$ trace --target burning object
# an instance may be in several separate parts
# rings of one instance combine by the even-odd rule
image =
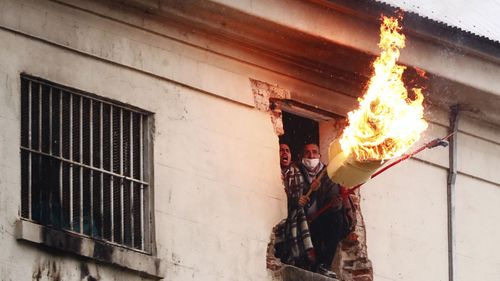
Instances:
[[[367,160],[359,161],[351,154],[346,154],[342,149],[338,139],[336,139],[330,144],[329,151],[329,162],[327,169],[328,176],[335,182],[345,187],[352,188],[369,180],[374,172],[383,165],[384,162],[379,160]]]
[[[349,125],[345,128],[340,138],[331,143],[329,150],[329,164],[327,170],[328,176],[334,181],[346,187],[353,187],[367,181],[371,176],[385,161],[402,155],[419,139],[421,134],[428,126],[423,117],[423,96],[420,88],[413,88],[410,96],[402,80],[402,75],[406,67],[396,64],[400,54],[400,49],[405,47],[405,37],[402,33],[397,18],[391,17],[383,17],[379,46],[382,50],[380,55],[373,64],[374,73],[369,81],[367,89],[363,96],[359,101],[359,107],[347,114]]]

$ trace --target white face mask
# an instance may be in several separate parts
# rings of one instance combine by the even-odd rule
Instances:
[[[316,167],[317,167],[319,163],[319,159],[318,158],[312,159],[306,158],[302,158],[302,163],[307,169],[312,170]]]

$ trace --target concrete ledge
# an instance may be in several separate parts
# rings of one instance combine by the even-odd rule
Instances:
[[[24,220],[19,220],[16,222],[15,239],[27,241],[74,254],[104,263],[110,264],[131,270],[137,272],[142,276],[146,276],[151,278],[160,279],[165,277],[165,263],[161,260],[153,256],[117,246],[104,242],[91,239],[61,230],[57,230]]]
[[[288,265],[284,265],[281,269],[274,273],[279,279],[277,280],[286,281],[301,281],[305,280],[312,281],[339,281],[338,279],[327,277],[323,275],[316,273],[304,270],[293,266]]]

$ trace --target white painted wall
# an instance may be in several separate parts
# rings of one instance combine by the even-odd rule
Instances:
[[[414,160],[410,160],[399,165],[362,187],[362,209],[366,225],[368,255],[373,263],[375,280],[448,280],[447,269],[446,200],[446,171]]]
[[[487,183],[461,174],[457,179],[457,210],[456,214],[457,222],[457,237],[456,241],[457,249],[457,280],[492,280],[497,280],[500,275],[500,259],[499,257],[500,247],[497,240],[500,235],[500,228],[498,223],[500,214],[498,204],[500,201],[500,193],[498,184]]]
[[[155,122],[154,145],[154,169],[156,244],[159,257],[167,262],[167,280],[263,280],[271,278],[266,269],[266,249],[272,227],[285,216],[284,194],[281,184],[278,155],[278,141],[268,114],[253,108],[249,78],[196,59],[209,54],[192,51],[187,47],[182,52],[165,50],[169,46],[178,44],[161,37],[52,2],[42,1],[6,1],[1,1],[0,34],[0,126],[3,131],[0,138],[0,156],[3,160],[0,164],[0,280],[30,280],[40,275],[39,280],[83,280],[86,270],[92,276],[101,280],[143,280],[135,274],[112,266],[98,264],[69,255],[60,254],[56,255],[29,244],[17,242],[14,237],[14,222],[19,218],[20,202],[20,73],[24,72],[58,83],[139,107],[154,113]]]
[[[463,281],[468,280],[497,280],[500,275],[500,244],[496,241],[500,234],[500,227],[498,223],[500,214],[500,178],[498,164],[500,160],[500,129],[471,120],[464,119],[460,124],[463,128],[458,140],[461,148],[458,153],[458,167],[461,174],[457,177],[456,204],[457,235],[456,240],[457,254],[457,280]]]
[[[414,159],[408,160],[389,170],[362,187],[362,207],[367,229],[368,254],[373,263],[375,280],[389,281],[400,280],[448,280],[447,218],[446,183],[447,185],[448,148],[435,148],[421,153]],[[463,116],[459,124],[458,169],[459,173],[456,184],[456,275],[455,280],[461,281],[476,280],[498,280],[498,266],[500,262],[500,248],[495,240],[500,235],[500,226],[496,223],[500,209],[500,182],[497,174],[500,149],[498,142],[499,129]],[[445,112],[435,112],[427,117],[432,122],[419,143],[447,135]]]

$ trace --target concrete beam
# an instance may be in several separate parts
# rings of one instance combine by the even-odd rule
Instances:
[[[141,0],[145,6],[154,7],[145,12],[143,7],[137,10],[137,0],[108,0],[109,11],[105,14],[97,8],[89,8],[92,4],[71,0],[57,0],[104,16],[119,20],[124,19],[131,25],[165,35],[187,46],[177,50],[196,49],[212,52],[217,57],[227,57],[251,66],[247,68],[229,66],[219,58],[215,59],[204,56],[209,64],[218,64],[230,71],[237,69],[239,75],[280,85],[289,90],[297,101],[342,115],[354,108],[355,98],[361,95],[371,72],[371,63],[378,53],[379,22],[372,15],[362,17],[366,10],[353,11],[351,7],[341,7],[330,4],[337,1],[312,0],[308,1],[240,1],[218,0],[207,1],[195,0],[184,1],[170,0],[159,0],[158,8],[153,0]],[[425,69],[430,77],[425,95],[432,104],[445,109],[458,102],[472,109],[467,115],[495,124],[500,124],[500,115],[496,109],[500,103],[500,80],[496,79],[500,73],[500,65],[489,55],[482,56],[442,41],[434,36],[419,33],[415,30],[408,30],[407,48],[402,50],[401,63]],[[140,21],[133,21],[127,9],[120,9],[120,13],[127,12],[129,16],[125,18],[113,10],[119,5],[131,7],[130,11],[144,18]],[[254,66],[277,74],[278,79],[266,80],[271,76],[261,77],[250,69]],[[304,90],[303,83],[315,85],[315,91]],[[327,100],[340,106],[324,105]]]
[[[332,75],[331,82],[318,82],[323,86],[353,96],[360,95],[371,71],[370,63],[379,51],[377,47],[379,32],[379,22],[370,17],[363,17],[362,13],[328,5],[320,4],[327,1],[252,1],[248,0],[236,1],[224,0],[202,1],[188,1],[162,0],[160,14],[174,14],[188,25],[191,18],[196,18],[196,25],[210,27],[212,34],[222,35],[232,40],[249,43],[265,51],[277,53],[303,67],[316,66],[318,70],[316,75],[324,80],[328,80],[327,74]],[[400,63],[425,70],[431,78],[427,94],[434,103],[445,108],[451,106],[450,101],[459,101],[469,107],[479,109],[472,116],[493,123],[500,124],[500,119],[493,105],[500,104],[500,65],[496,59],[486,54],[482,55],[458,45],[453,45],[427,33],[421,33],[417,30],[407,30],[407,46],[402,52]],[[307,77],[311,82],[318,78]],[[347,81],[342,88],[341,80]]]
[[[363,14],[354,15],[319,4],[305,1],[261,1],[243,0],[239,1],[223,0],[211,0],[213,2],[274,23],[285,26],[300,32],[312,35],[319,38],[366,53],[377,55],[379,51],[377,47],[379,33],[378,28],[378,23],[370,19],[362,19]],[[419,67],[438,76],[500,96],[500,80],[496,78],[500,76],[500,64],[485,59],[472,54],[467,54],[456,48],[446,46],[432,38],[424,38],[420,36],[408,35],[407,40],[407,47],[402,53],[400,62],[404,64]],[[173,2],[167,0],[161,2]]]

